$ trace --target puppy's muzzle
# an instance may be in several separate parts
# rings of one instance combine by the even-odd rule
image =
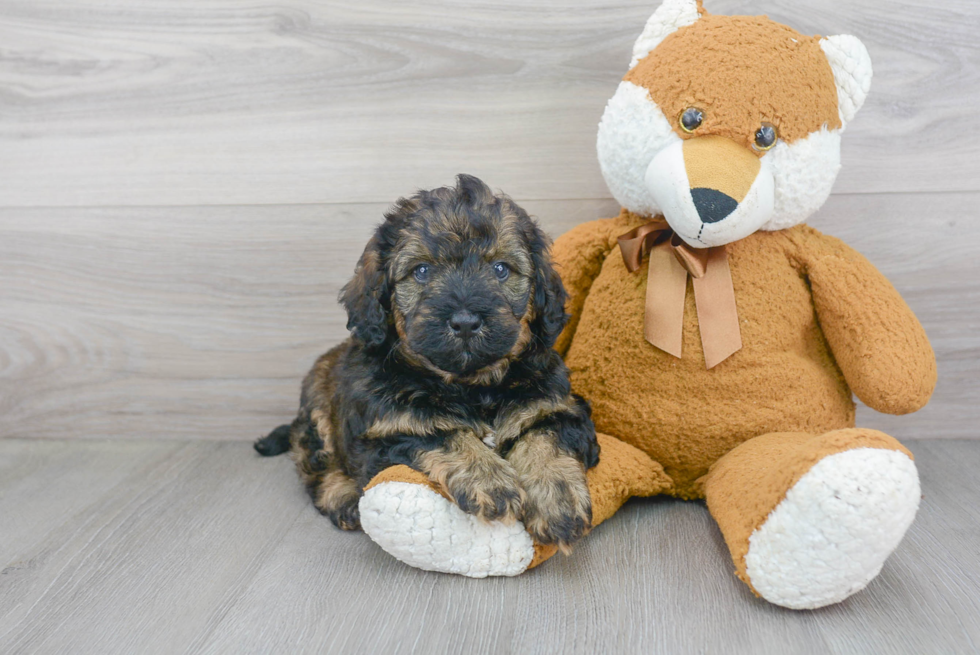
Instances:
[[[723,245],[745,237],[759,229],[772,215],[775,197],[773,176],[766,159],[725,137],[710,135],[677,141],[659,152],[647,168],[645,180],[657,204],[674,231],[692,247],[701,248]]]
[[[450,328],[454,335],[464,340],[468,340],[480,330],[483,324],[483,319],[479,316],[468,310],[464,309],[453,313],[448,322]]]

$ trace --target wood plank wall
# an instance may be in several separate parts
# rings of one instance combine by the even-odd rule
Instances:
[[[250,439],[291,416],[300,379],[316,355],[344,335],[344,317],[334,299],[386,204],[416,188],[448,184],[457,172],[472,172],[515,197],[555,236],[579,222],[617,212],[594,160],[595,126],[629,59],[631,44],[657,2],[629,0],[430,0],[418,2],[280,0],[259,4],[220,0],[0,0],[0,437]],[[883,417],[863,410],[860,421],[904,437],[977,437],[980,400],[980,224],[980,130],[975,115],[980,104],[980,4],[973,0],[756,1],[706,0],[712,13],[765,13],[806,33],[858,35],[870,49],[876,70],[870,99],[844,136],[843,170],[832,197],[810,224],[850,242],[890,276],[926,325],[940,361],[940,383],[931,405],[911,417]]]

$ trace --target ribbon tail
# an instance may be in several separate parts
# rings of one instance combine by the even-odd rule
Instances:
[[[740,329],[727,251],[724,247],[710,248],[706,272],[702,277],[693,279],[699,326],[706,366],[709,370],[742,348]]]
[[[669,243],[665,243],[650,250],[644,322],[644,333],[646,340],[656,347],[678,358],[681,357],[682,345],[684,305],[688,273],[671,252]]]

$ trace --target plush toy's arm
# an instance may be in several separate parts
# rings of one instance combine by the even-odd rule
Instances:
[[[918,410],[927,403],[935,387],[937,376],[935,356],[923,328],[911,310],[892,285],[868,260],[839,240],[812,230],[807,240],[805,259],[818,319],[835,358],[853,392],[868,406],[878,411],[891,414],[904,414]]]
[[[602,219],[578,225],[555,240],[552,250],[552,257],[567,292],[566,311],[571,315],[554,348],[564,357],[572,340],[579,321],[584,303],[593,282],[600,272],[603,262],[615,244],[614,233],[618,227],[620,232],[625,232],[619,219]]]

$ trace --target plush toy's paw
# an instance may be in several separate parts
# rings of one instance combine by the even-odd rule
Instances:
[[[586,477],[583,471],[579,479],[552,479],[540,478],[524,480],[526,495],[523,519],[525,526],[536,542],[543,544],[554,544],[567,555],[570,551],[571,545],[585,535],[592,528],[592,506]]]
[[[838,602],[862,589],[878,574],[885,560],[901,540],[914,518],[920,499],[920,487],[916,467],[910,458],[900,451],[874,448],[856,448],[825,457],[818,462],[797,482],[749,539],[749,549],[745,558],[746,572],[754,589],[770,602],[793,609],[811,609]]]
[[[459,574],[471,577],[502,576],[518,575],[527,569],[535,553],[531,538],[521,522],[485,521],[465,512],[430,486],[403,481],[385,481],[368,488],[360,501],[361,524],[364,531],[385,551],[408,565],[426,570]]]

